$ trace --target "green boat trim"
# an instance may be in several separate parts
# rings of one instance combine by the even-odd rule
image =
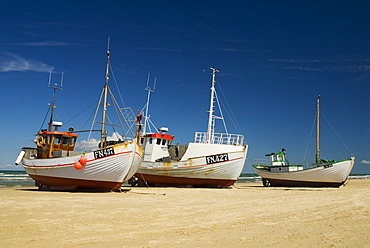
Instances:
[[[290,167],[303,167],[303,170],[306,170],[319,167],[326,166],[333,164],[342,162],[347,161],[352,159],[346,159],[335,161],[337,160],[329,160],[321,159],[322,163],[317,164],[305,165],[307,166],[301,165],[291,165],[293,164],[285,165],[276,166],[261,164],[253,164],[252,167],[254,167],[256,169],[269,170],[270,168],[274,168],[285,167],[283,168]]]

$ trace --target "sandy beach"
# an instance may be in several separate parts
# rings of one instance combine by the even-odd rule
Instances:
[[[1,217],[0,222],[0,247],[370,247],[370,179],[359,180],[350,180],[346,186],[339,188],[263,188],[260,183],[239,183],[227,189],[175,188],[139,188],[123,187],[123,192],[94,193],[82,192],[55,192],[39,191],[34,188],[0,188]]]

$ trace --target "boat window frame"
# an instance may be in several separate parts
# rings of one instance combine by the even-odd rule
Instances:
[[[50,144],[52,140],[52,135],[45,135],[45,142],[46,144]]]
[[[78,137],[68,137],[68,144],[67,145],[71,146],[75,146],[77,138]]]
[[[62,138],[62,136],[60,135],[54,135],[54,144],[59,145],[60,145]]]
[[[61,145],[69,145],[70,143],[70,137],[66,136],[62,136],[61,143]]]

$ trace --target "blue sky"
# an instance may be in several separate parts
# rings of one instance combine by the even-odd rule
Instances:
[[[370,14],[370,1],[138,1],[2,1],[0,3],[0,126],[1,130],[0,155],[0,168],[15,168],[14,161],[22,146],[34,146],[33,141],[46,113],[52,92],[47,86],[50,69],[55,72],[52,80],[56,80],[64,70],[64,81],[63,90],[58,92],[56,101],[58,117],[65,123],[86,108],[85,117],[76,117],[66,124],[81,129],[89,115],[104,83],[107,41],[110,36],[111,60],[115,78],[121,91],[125,104],[136,110],[142,108],[146,100],[145,86],[148,73],[157,78],[156,90],[152,96],[150,108],[151,120],[158,126],[167,126],[179,144],[192,141],[194,131],[206,131],[211,77],[209,67],[216,67],[221,71],[217,76],[218,84],[234,116],[250,147],[244,172],[252,172],[251,165],[255,159],[264,158],[264,154],[274,152],[284,147],[287,151],[291,162],[302,163],[306,154],[306,161],[314,159],[314,138],[310,136],[316,108],[315,103],[317,95],[321,95],[321,105],[323,114],[321,156],[328,159],[346,159],[353,154],[357,157],[353,173],[370,173]],[[225,113],[229,131],[233,133],[239,131]],[[221,123],[217,123],[215,128],[222,127]]]

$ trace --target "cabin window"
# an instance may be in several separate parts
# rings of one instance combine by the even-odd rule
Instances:
[[[46,142],[45,140],[46,144],[50,144],[51,142],[51,136],[49,135],[46,136]]]
[[[282,155],[279,155],[279,161],[283,161],[284,160]]]
[[[144,138],[141,138],[140,143],[143,144],[144,142]]]
[[[69,138],[67,137],[63,137],[62,140],[62,145],[68,145]]]
[[[54,140],[54,144],[60,144],[61,138],[60,136],[56,136]]]
[[[163,146],[166,145],[166,140],[164,139],[163,138],[162,143]]]
[[[161,144],[161,139],[158,138],[156,144],[159,145]]]
[[[275,155],[272,157],[274,162],[278,161],[278,157],[279,156]]]
[[[153,139],[151,137],[149,140],[149,144],[152,144],[153,143]]]

